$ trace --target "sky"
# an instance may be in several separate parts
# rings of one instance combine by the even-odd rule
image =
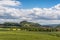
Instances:
[[[60,0],[0,0],[0,23],[9,22],[18,22],[18,23],[24,20],[32,22],[39,23],[43,25],[52,24],[60,24]]]
[[[56,5],[60,3],[60,0],[20,0],[20,1],[23,5],[22,4],[22,8],[30,8],[28,9],[36,7],[43,8],[49,8]],[[28,6],[27,7],[27,5],[28,5]]]

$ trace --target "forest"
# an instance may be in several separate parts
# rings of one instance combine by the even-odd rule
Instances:
[[[38,23],[30,22],[26,21],[22,21],[19,23],[9,22],[5,22],[2,24],[0,24],[0,28],[10,28],[11,30],[14,29],[19,29],[27,31],[36,31],[47,32],[60,31],[60,25],[55,26],[57,27],[49,26],[44,26]]]

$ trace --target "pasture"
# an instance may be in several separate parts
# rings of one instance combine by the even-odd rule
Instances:
[[[18,30],[12,31],[5,31],[3,30],[2,32],[0,28],[0,30],[0,40],[60,40],[60,32],[38,32],[26,31],[20,31],[22,30],[16,31]]]

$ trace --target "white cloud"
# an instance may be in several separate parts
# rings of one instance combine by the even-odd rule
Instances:
[[[18,1],[6,0],[1,0],[0,2],[0,6],[18,6],[22,4]]]
[[[54,8],[58,10],[60,10],[60,4],[57,5],[51,8]]]
[[[16,1],[14,0],[0,0],[1,1]]]
[[[56,24],[60,23],[60,4],[58,4],[50,8],[34,8],[29,10],[31,11],[25,11],[25,13],[29,15],[25,16],[26,18],[27,16],[32,19],[29,20],[36,22],[37,22],[41,23],[40,22],[43,24],[55,24],[56,22]],[[30,15],[31,14],[33,15]],[[27,19],[28,21],[28,18]],[[41,21],[39,21],[39,20],[40,20]],[[44,20],[44,21],[43,22],[43,20]]]
[[[40,23],[41,21],[41,24],[48,24],[51,23],[49,24],[54,23],[52,24],[56,23],[60,23],[60,4],[58,4],[50,8],[39,8],[25,9],[21,9],[15,8],[16,6],[20,7],[21,3],[21,2],[14,0],[0,0],[0,19],[1,21],[0,22],[5,22],[5,20],[8,21],[14,22],[18,22],[22,20],[24,20],[36,22]],[[13,6],[13,8],[11,7],[8,6]],[[14,8],[14,6],[15,6],[15,7]]]
[[[8,6],[15,6],[15,7],[21,5],[21,3],[19,1],[15,1],[16,0],[12,1],[12,0],[8,0],[8,1],[7,0],[0,0],[0,16],[8,16],[9,14],[10,16],[14,16],[15,15],[15,16],[18,16],[19,13],[18,13],[19,12],[19,9],[16,9],[16,8],[12,8]],[[16,11],[18,12],[16,13]],[[18,13],[18,14],[17,13]]]

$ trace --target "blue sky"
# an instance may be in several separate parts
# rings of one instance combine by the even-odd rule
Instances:
[[[45,24],[43,25],[48,24],[60,24],[60,0],[0,0],[0,23],[5,22],[19,22],[25,20],[33,22],[38,22],[36,23]]]
[[[22,4],[22,8],[30,8],[28,9],[36,7],[43,8],[49,8],[60,3],[60,0],[17,0],[20,1]]]

